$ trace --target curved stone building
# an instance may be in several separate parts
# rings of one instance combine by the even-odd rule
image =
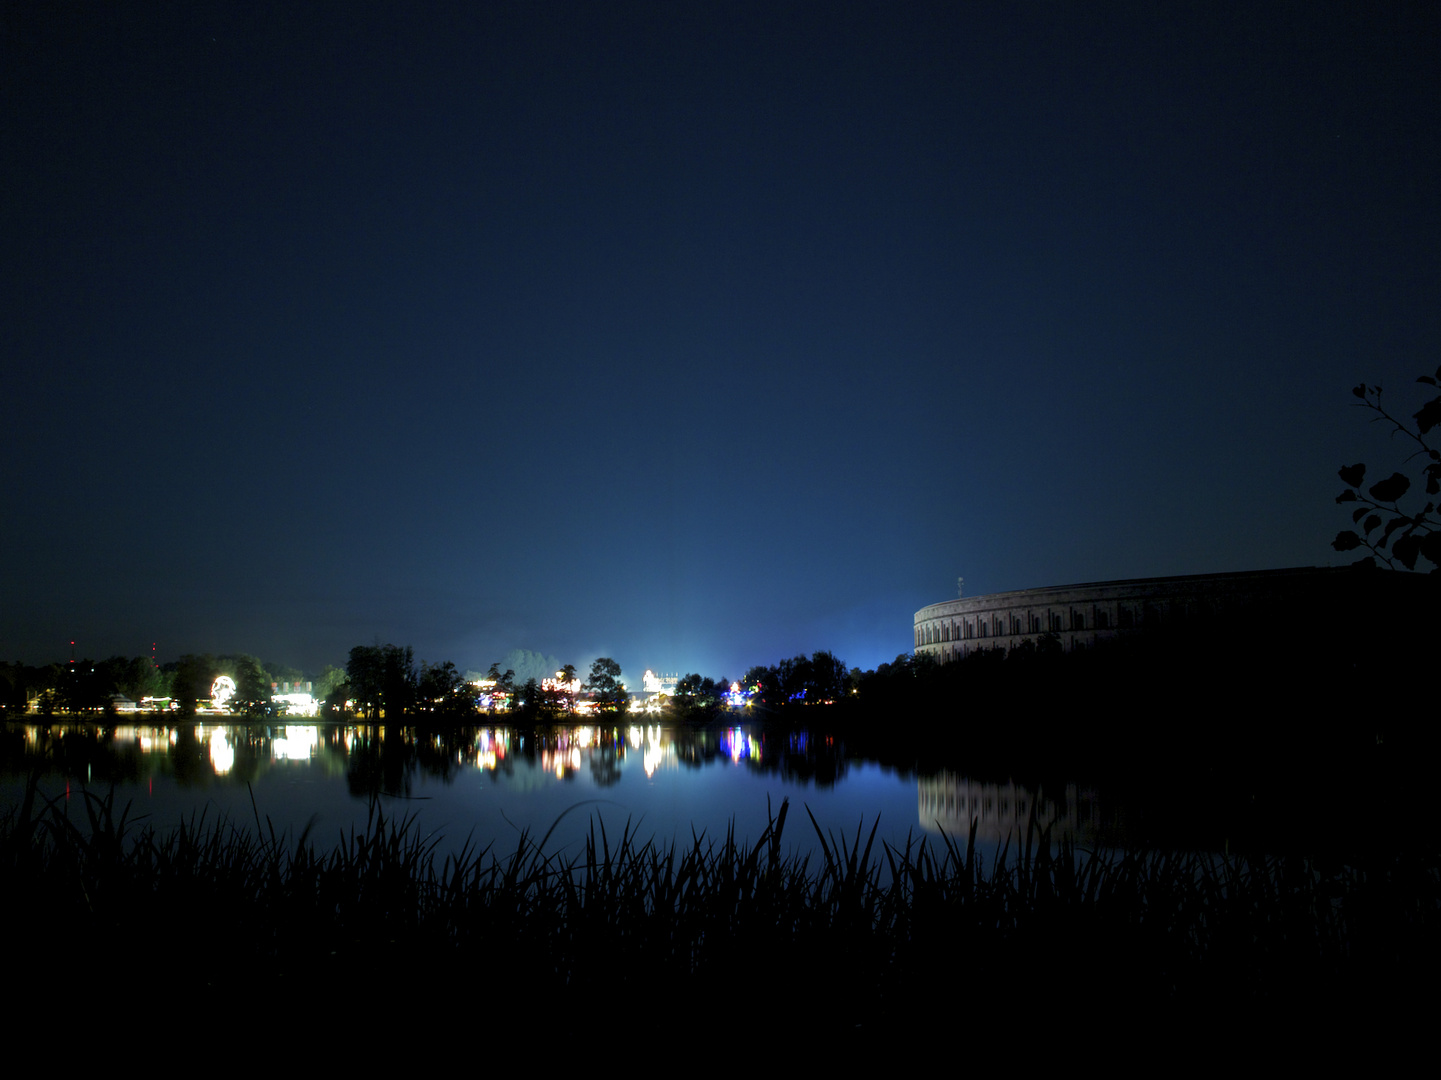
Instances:
[[[1310,611],[1327,597],[1355,596],[1357,583],[1371,584],[1379,578],[1413,575],[1388,575],[1376,571],[1360,574],[1352,567],[1325,567],[1135,579],[1038,588],[955,599],[923,607],[914,616],[914,651],[943,662],[962,657],[979,649],[1010,648],[1023,641],[1054,635],[1067,652],[1125,632],[1192,622],[1205,617],[1223,619],[1248,611]],[[1245,625],[1235,625],[1230,628],[1244,634]]]

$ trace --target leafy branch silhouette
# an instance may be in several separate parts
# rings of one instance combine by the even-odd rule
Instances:
[[[1372,553],[1357,563],[1376,566],[1379,561],[1394,570],[1399,565],[1414,571],[1420,558],[1432,564],[1432,573],[1441,573],[1441,521],[1435,500],[1430,498],[1416,514],[1401,508],[1401,501],[1413,487],[1411,479],[1398,471],[1364,489],[1366,469],[1364,462],[1340,468],[1338,475],[1347,486],[1336,499],[1336,503],[1358,503],[1351,516],[1362,531],[1346,530],[1340,532],[1331,544],[1337,552],[1366,548]],[[1416,443],[1418,448],[1406,461],[1421,457],[1428,459],[1422,470],[1426,496],[1441,495],[1441,451],[1426,438],[1441,422],[1441,393],[1424,403],[1412,417],[1414,428],[1390,413],[1382,404],[1382,387],[1363,384],[1353,387],[1352,394],[1361,400],[1355,405],[1373,412],[1372,422],[1388,424],[1394,437],[1397,433]],[[1441,367],[1432,375],[1422,375],[1416,382],[1441,389]]]

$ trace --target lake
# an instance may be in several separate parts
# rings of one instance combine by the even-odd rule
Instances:
[[[824,733],[768,731],[757,724],[701,730],[663,724],[555,727],[532,731],[500,727],[429,730],[414,727],[329,723],[7,723],[0,761],[0,811],[18,804],[28,771],[40,770],[39,790],[83,821],[82,792],[113,793],[117,807],[129,806],[130,819],[163,830],[191,817],[253,829],[257,823],[295,837],[307,828],[314,844],[326,850],[377,809],[390,819],[407,818],[445,854],[459,851],[466,842],[509,855],[525,834],[562,857],[579,852],[593,822],[614,841],[627,826],[643,840],[689,845],[693,833],[721,841],[732,827],[738,840],[756,842],[785,799],[792,804],[782,846],[799,855],[817,852],[817,830],[854,844],[858,829],[898,848],[925,837],[934,845],[945,832],[963,844],[974,817],[980,845],[990,854],[1010,835],[1023,831],[1032,813],[1055,834],[1094,844],[1100,834],[1100,800],[1086,786],[1062,782],[1049,789],[968,777],[963,769],[937,769],[925,775],[848,753],[844,738]]]

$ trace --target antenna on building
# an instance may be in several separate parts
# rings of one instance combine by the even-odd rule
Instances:
[[[958,599],[963,598],[964,592],[964,577],[957,577],[957,585]]]

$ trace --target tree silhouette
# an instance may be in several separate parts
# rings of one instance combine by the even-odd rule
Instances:
[[[214,657],[207,654],[203,656],[184,654],[173,665],[172,693],[182,716],[194,716],[198,702],[209,698],[214,680],[219,673],[218,665]]]
[[[596,659],[591,666],[590,675],[584,687],[592,696],[599,711],[625,713],[628,702],[628,695],[624,686],[619,680],[621,673],[620,665],[611,658],[603,657]]]
[[[232,663],[237,689],[228,706],[232,713],[249,717],[270,715],[274,709],[271,682],[258,659],[245,653],[233,658]]]
[[[382,716],[391,721],[402,716],[414,701],[417,679],[412,648],[388,645],[357,646],[351,650],[347,671],[348,679],[360,707],[367,719],[376,719]]]
[[[1407,460],[1423,457],[1427,460],[1421,471],[1427,500],[1417,513],[1402,508],[1401,501],[1412,488],[1412,480],[1399,471],[1364,488],[1366,466],[1363,462],[1341,468],[1338,474],[1347,487],[1336,499],[1337,503],[1358,502],[1352,518],[1362,531],[1346,530],[1339,532],[1331,546],[1338,552],[1366,548],[1372,553],[1358,562],[1375,566],[1378,560],[1394,570],[1399,564],[1409,570],[1416,570],[1418,557],[1432,564],[1432,573],[1441,572],[1441,520],[1434,497],[1441,493],[1441,451],[1427,440],[1429,433],[1441,423],[1441,393],[1424,403],[1412,417],[1414,429],[1390,413],[1382,404],[1382,387],[1363,384],[1353,387],[1353,395],[1361,400],[1357,405],[1374,412],[1373,422],[1381,422],[1419,447]],[[1416,382],[1441,389],[1441,367],[1434,376],[1422,375]]]
[[[476,712],[476,694],[450,660],[434,665],[422,663],[417,683],[416,695],[417,707],[419,711],[451,719],[457,719],[473,716]]]

